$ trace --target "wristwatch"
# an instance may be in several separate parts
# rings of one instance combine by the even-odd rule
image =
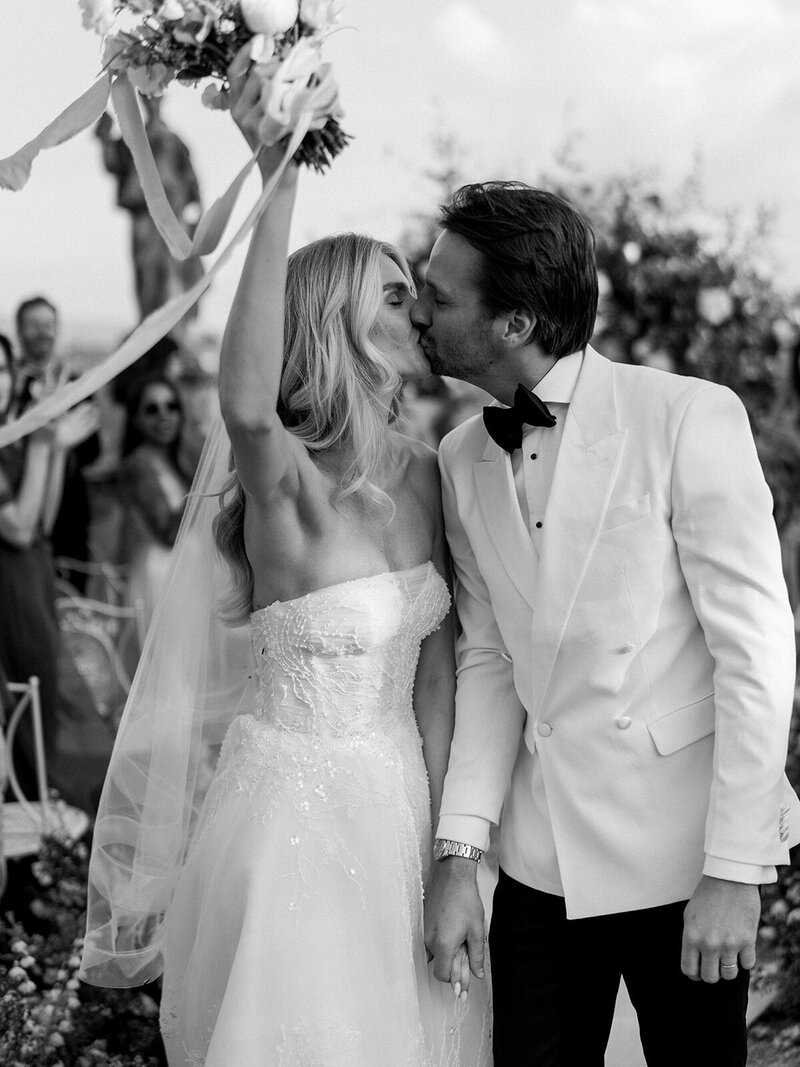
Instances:
[[[478,847],[461,842],[441,838],[437,838],[434,844],[433,857],[435,861],[439,861],[449,856],[456,856],[472,860],[477,863],[481,862],[483,851]]]

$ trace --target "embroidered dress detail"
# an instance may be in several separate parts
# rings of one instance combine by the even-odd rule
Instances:
[[[430,562],[418,567],[344,582],[252,613],[251,622],[258,677],[257,705],[232,723],[222,746],[218,765],[169,916],[166,933],[162,1028],[171,1066],[231,1067],[483,1067],[490,1063],[488,999],[479,982],[466,1007],[456,1002],[449,987],[437,982],[427,964],[422,935],[422,895],[431,849],[428,783],[412,703],[414,676],[422,640],[440,625],[450,606],[447,587]]]

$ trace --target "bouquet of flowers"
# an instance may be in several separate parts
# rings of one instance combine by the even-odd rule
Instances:
[[[0,189],[20,191],[30,178],[33,163],[41,152],[58,146],[98,122],[112,99],[123,137],[131,153],[153,222],[176,260],[214,253],[225,231],[248,172],[255,164],[260,146],[227,189],[202,216],[190,235],[170,206],[150,147],[136,94],[159,96],[173,80],[194,83],[210,77],[202,99],[207,106],[224,109],[229,105],[231,67],[237,79],[252,62],[259,84],[261,119],[257,137],[261,146],[283,145],[283,160],[264,186],[258,200],[214,263],[194,284],[151,313],[117,349],[80,376],[0,428],[1,448],[45,425],[93,393],[134,362],[180,321],[209,287],[257,221],[272,196],[290,156],[298,162],[324,171],[349,140],[339,124],[338,88],[329,64],[321,62],[322,43],[338,19],[338,0],[79,0],[85,26],[104,37],[104,71],[95,83],[14,154],[0,160]]]
[[[350,140],[340,127],[336,86],[321,60],[321,43],[339,19],[338,0],[79,0],[85,26],[104,36],[104,68],[113,74],[125,73],[135,88],[145,96],[159,96],[173,80],[196,85],[201,80],[212,78],[202,94],[202,103],[214,109],[228,108],[228,68],[244,47],[264,74],[267,116],[262,133],[263,144],[274,144],[285,136],[291,121],[312,97],[314,118],[295,156],[297,161],[322,171]]]

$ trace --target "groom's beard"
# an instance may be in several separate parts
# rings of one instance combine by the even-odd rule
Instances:
[[[451,340],[440,346],[435,339],[425,336],[421,339],[424,352],[434,374],[469,381],[475,378],[483,378],[497,361],[492,345],[491,331],[486,329],[479,331],[468,338]]]

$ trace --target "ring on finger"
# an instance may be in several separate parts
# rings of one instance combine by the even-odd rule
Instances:
[[[734,963],[720,963],[720,972],[729,972],[738,973],[738,964]]]

